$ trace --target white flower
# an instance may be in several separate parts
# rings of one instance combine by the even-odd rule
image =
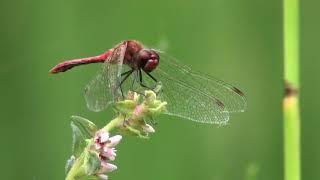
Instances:
[[[117,168],[118,167],[113,164],[109,163],[109,161],[114,161],[116,156],[116,151],[115,146],[121,141],[122,137],[121,135],[117,135],[110,137],[108,132],[103,129],[100,129],[96,134],[94,138],[94,149],[98,154],[99,158],[101,162],[101,167],[99,171],[97,172],[97,176],[103,180],[107,180],[109,178],[108,177],[105,173],[111,172],[117,169]]]

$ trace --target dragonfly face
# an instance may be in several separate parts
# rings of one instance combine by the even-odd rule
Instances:
[[[143,49],[138,52],[136,57],[135,58],[135,64],[136,62],[138,67],[140,70],[140,68],[146,72],[152,72],[158,66],[160,58],[158,54],[158,53],[153,50],[149,49]]]

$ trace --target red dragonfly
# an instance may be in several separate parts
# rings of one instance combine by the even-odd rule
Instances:
[[[145,48],[140,42],[133,40],[126,40],[101,55],[85,58],[71,60],[60,63],[49,71],[54,74],[66,71],[76,66],[93,63],[103,63],[102,69],[97,74],[87,85],[85,89],[85,98],[89,109],[93,111],[101,111],[107,108],[111,104],[122,98],[124,94],[129,90],[142,93],[146,89],[156,90],[159,84],[162,87],[159,93],[160,98],[167,102],[167,114],[198,122],[214,124],[225,124],[229,119],[229,114],[233,112],[243,112],[246,107],[246,100],[244,94],[237,88],[213,77],[193,70],[189,67],[184,65],[174,58],[162,52],[152,49]]]

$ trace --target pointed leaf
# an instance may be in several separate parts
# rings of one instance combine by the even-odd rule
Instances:
[[[78,158],[81,154],[83,150],[86,146],[86,140],[85,142],[86,137],[85,136],[81,131],[78,126],[73,123],[75,122],[71,122],[71,127],[73,132],[73,136],[72,151],[75,158]]]
[[[97,128],[95,124],[87,119],[84,118],[79,116],[72,116],[71,118],[73,123],[75,124],[73,125],[76,125],[83,135],[87,138],[92,138],[95,134],[95,133],[97,130]]]

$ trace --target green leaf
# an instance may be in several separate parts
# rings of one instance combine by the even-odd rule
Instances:
[[[94,135],[97,130],[97,128],[95,124],[88,120],[79,116],[72,116],[71,119],[71,125],[73,133],[73,141],[72,150],[75,157],[78,158],[87,144],[85,140],[87,139],[91,139]]]
[[[98,158],[97,154],[96,154],[92,152],[88,151],[87,155],[84,162],[85,168],[85,173],[88,175],[92,175],[96,174],[96,172],[100,169],[101,165],[100,159]]]
[[[71,122],[71,126],[73,133],[73,137],[72,150],[73,154],[77,159],[80,156],[83,150],[86,146],[86,144],[87,144],[85,140],[86,138],[84,134],[81,131],[77,125],[76,126],[74,122]]]
[[[97,128],[95,124],[87,119],[84,118],[79,116],[72,116],[71,118],[73,123],[77,126],[83,135],[87,138],[92,138],[95,134],[95,133],[97,130]]]

